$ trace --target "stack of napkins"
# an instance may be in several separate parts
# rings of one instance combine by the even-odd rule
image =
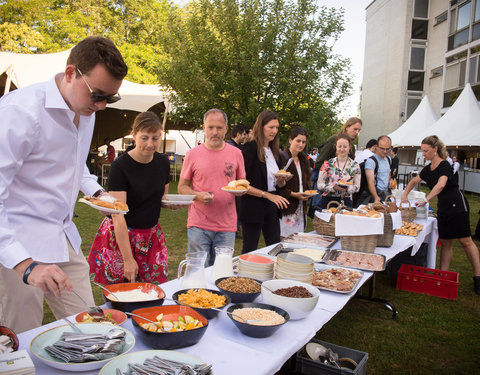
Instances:
[[[35,375],[35,370],[34,365],[27,351],[25,349],[20,351],[12,352],[8,353],[0,354],[0,375]]]

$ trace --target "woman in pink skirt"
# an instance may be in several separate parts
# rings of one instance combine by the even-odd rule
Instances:
[[[136,145],[133,149],[123,154],[112,163],[108,180],[108,193],[118,200],[128,204],[129,210],[125,215],[113,214],[103,220],[92,245],[88,259],[91,277],[97,282],[105,285],[127,281],[138,281],[159,284],[167,281],[167,272],[168,264],[165,237],[158,222],[164,194],[168,193],[170,165],[166,156],[157,152],[162,133],[162,125],[157,115],[152,112],[143,112],[135,118],[132,128],[132,134]]]

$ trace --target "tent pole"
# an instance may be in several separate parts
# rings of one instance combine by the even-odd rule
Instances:
[[[164,101],[165,109],[162,123],[163,139],[163,154],[165,154],[166,150],[166,123],[168,111],[168,101],[166,100]]]

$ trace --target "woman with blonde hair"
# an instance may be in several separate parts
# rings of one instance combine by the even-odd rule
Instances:
[[[170,165],[166,156],[157,152],[162,132],[162,123],[154,112],[142,112],[135,118],[132,128],[132,134],[135,144],[134,148],[115,159],[111,166],[108,182],[109,194],[119,200],[128,204],[129,210],[126,215],[114,214],[104,219],[93,242],[88,259],[90,266],[90,273],[94,280],[104,285],[128,281],[132,282],[137,281],[159,284],[167,281],[167,248],[164,234],[158,222],[163,198],[168,192],[170,177]],[[168,206],[175,209],[180,207]]]
[[[358,191],[360,186],[361,172],[359,165],[349,155],[352,147],[350,139],[347,135],[342,133],[336,137],[336,156],[324,162],[321,168],[317,183],[317,188],[323,192],[320,205],[315,208],[320,210],[327,207],[328,203],[333,200],[339,202],[343,199],[344,203],[347,207],[352,207],[352,194]]]
[[[273,111],[267,110],[259,113],[253,128],[253,140],[244,144],[242,152],[245,164],[246,178],[251,184],[247,194],[242,197],[240,219],[243,231],[243,245],[242,254],[257,249],[260,234],[262,231],[267,246],[280,241],[280,210],[286,208],[289,204],[288,200],[277,193],[277,187],[283,187],[289,177],[275,176],[281,167],[279,144],[279,116]]]
[[[423,168],[419,175],[412,179],[408,184],[402,196],[402,202],[408,201],[408,194],[422,179],[431,190],[423,201],[416,204],[423,206],[436,196],[438,197],[437,215],[439,236],[441,244],[440,269],[448,271],[453,253],[453,239],[458,239],[464,250],[473,268],[475,293],[480,294],[480,261],[478,249],[471,237],[468,202],[459,189],[458,185],[454,179],[451,165],[445,160],[447,156],[445,146],[436,135],[422,139],[421,148],[424,158],[431,163]]]

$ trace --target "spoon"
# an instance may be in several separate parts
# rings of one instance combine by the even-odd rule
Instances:
[[[322,345],[317,343],[316,343],[311,342],[307,344],[305,348],[307,353],[312,360],[320,362],[320,357],[328,357],[328,349]]]
[[[162,328],[164,327],[159,326],[158,321],[153,321],[143,316],[138,315],[133,313],[127,312],[125,311],[124,313],[127,315],[134,316],[148,321],[156,325],[161,331],[162,332],[167,332]]]
[[[76,292],[72,289],[72,291],[88,308],[87,313],[91,316],[97,316],[104,317],[105,315],[103,309],[97,306],[89,306],[89,304]]]
[[[92,281],[92,283],[101,288],[105,291],[109,293],[109,295],[111,295],[117,300],[115,301],[120,301],[120,300],[115,294],[105,287],[98,283],[94,281]]]
[[[208,309],[225,313],[229,315],[233,318],[234,317],[239,319],[248,324],[250,324],[256,322],[261,322],[261,320],[255,319],[245,319],[238,315],[228,311],[217,308],[210,307]],[[183,302],[165,297],[164,298],[165,300],[172,301],[185,306],[195,309],[196,308],[192,306],[184,302]]]

